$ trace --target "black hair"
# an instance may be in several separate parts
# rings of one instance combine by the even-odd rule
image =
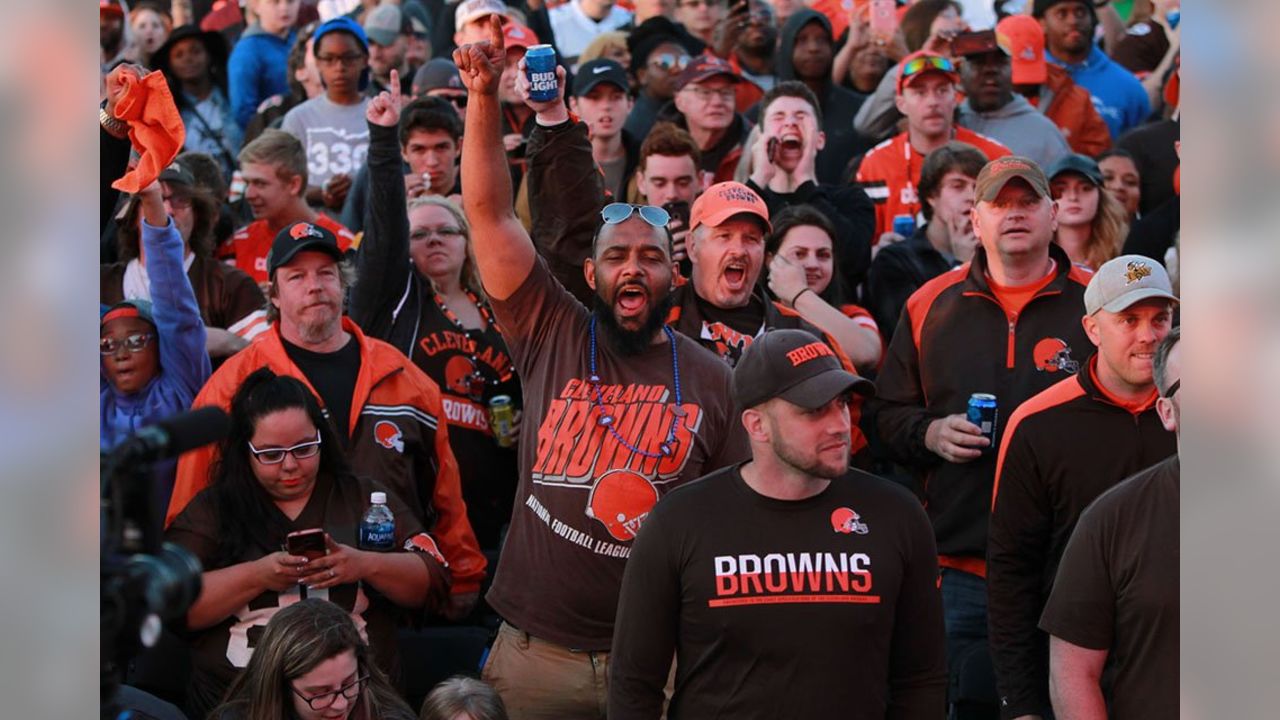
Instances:
[[[782,97],[792,97],[800,99],[810,104],[814,112],[817,126],[820,131],[823,126],[823,114],[818,99],[811,89],[801,81],[790,80],[777,83],[770,90],[765,93],[759,102],[758,125],[763,130],[767,109],[774,101]]]
[[[177,183],[169,183],[171,187],[190,198],[194,217],[193,226],[187,244],[194,254],[204,257],[211,256],[215,245],[215,229],[220,217],[220,205],[211,192],[205,189]],[[140,232],[141,202],[140,195],[134,195],[129,199],[123,219],[117,224],[116,233],[118,258],[122,260],[131,260],[140,256]]]
[[[277,375],[268,368],[260,368],[245,378],[231,401],[231,429],[219,448],[219,458],[211,469],[210,491],[217,513],[218,567],[237,563],[253,547],[270,548],[290,530],[254,474],[249,447],[257,422],[266,415],[282,410],[303,409],[319,431],[321,446],[318,476],[337,481],[350,476],[349,466],[337,437],[323,414],[318,400],[306,385],[294,377]]]
[[[1095,162],[1100,164],[1102,161],[1111,157],[1119,157],[1127,159],[1133,162],[1137,167],[1137,161],[1133,154],[1123,148],[1117,147],[1112,147],[1105,150],[1094,157]]]
[[[820,229],[831,239],[833,268],[831,281],[819,296],[833,306],[838,308],[845,303],[845,291],[840,271],[837,243],[837,232],[834,224],[826,214],[811,205],[801,204],[786,206],[772,221],[772,233],[766,237],[765,248],[766,256],[776,255],[789,232],[797,227],[810,226]]]
[[[415,99],[403,108],[399,132],[399,140],[402,147],[406,145],[413,131],[423,131],[438,130],[446,132],[455,142],[459,142],[463,132],[463,125],[457,111],[447,99],[434,96],[426,96]]]

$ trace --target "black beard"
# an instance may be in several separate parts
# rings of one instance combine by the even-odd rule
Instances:
[[[645,351],[653,342],[655,336],[663,326],[673,303],[672,292],[666,292],[651,310],[643,325],[635,330],[628,330],[619,325],[611,306],[605,303],[598,293],[593,296],[593,312],[604,329],[605,339],[615,351],[624,356],[635,356]]]

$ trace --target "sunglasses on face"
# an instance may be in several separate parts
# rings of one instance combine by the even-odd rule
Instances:
[[[690,56],[686,55],[679,55],[668,53],[663,53],[650,59],[649,64],[656,69],[666,72],[676,72],[683,71],[687,66],[690,60]]]
[[[937,70],[949,73],[955,73],[955,68],[951,60],[940,56],[922,56],[913,59],[904,66],[902,73],[904,79],[928,70]]]
[[[144,349],[155,336],[151,333],[131,334],[122,339],[106,337],[100,339],[100,354],[104,356],[114,355],[122,347],[129,353],[136,353]]]
[[[625,203],[611,203],[601,210],[602,221],[607,225],[613,225],[621,223],[627,220],[634,214],[638,212],[641,218],[651,226],[665,228],[671,220],[668,212],[660,207]]]
[[[250,451],[259,462],[265,465],[272,465],[282,463],[288,454],[292,454],[295,460],[309,459],[320,453],[321,439],[318,429],[314,440],[286,448],[276,448],[258,449],[250,442],[248,443]]]

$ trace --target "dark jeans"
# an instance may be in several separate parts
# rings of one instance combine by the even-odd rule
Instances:
[[[950,720],[973,720],[999,717],[994,675],[987,646],[987,591],[985,579],[973,574],[944,567],[941,571],[941,591],[943,604],[950,683],[949,701],[951,706],[949,712]]]

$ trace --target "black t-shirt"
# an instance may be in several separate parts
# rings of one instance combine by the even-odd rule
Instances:
[[[281,342],[289,358],[295,363],[318,393],[321,401],[344,446],[348,444],[350,432],[350,420],[352,401],[361,363],[360,347],[353,337],[341,350],[330,353],[316,353],[290,343],[282,338]]]
[[[1039,623],[1040,629],[1079,647],[1109,651],[1103,684],[1108,688],[1109,717],[1118,720],[1133,718],[1178,718],[1179,709],[1179,540],[1180,462],[1176,455],[1126,480],[1098,498],[1082,516],[1062,558],[1055,584]]]
[[[764,312],[762,296],[758,293],[753,293],[748,304],[740,307],[727,309],[718,307],[706,301],[695,294],[696,302],[703,321],[699,339],[705,343],[710,342],[724,347],[731,366],[735,365],[742,353],[765,328]]]
[[[923,508],[906,490],[878,477],[852,470],[812,497],[793,502],[768,498],[749,488],[736,465],[714,473],[672,493],[658,503],[641,530],[624,576],[610,664],[609,718],[615,720],[659,717],[673,652],[677,671],[669,718],[765,718],[938,719],[945,713],[944,633],[933,532]]]
[[[512,398],[513,410],[522,408],[522,391],[506,344],[495,323],[489,322],[483,330],[477,328],[459,329],[429,295],[421,304],[420,327],[411,356],[414,363],[439,385],[452,449],[459,466],[463,495],[471,525],[482,548],[495,550],[499,548],[501,527],[510,520],[518,477],[518,456],[516,447],[499,447],[490,426],[489,401],[502,394]]]

